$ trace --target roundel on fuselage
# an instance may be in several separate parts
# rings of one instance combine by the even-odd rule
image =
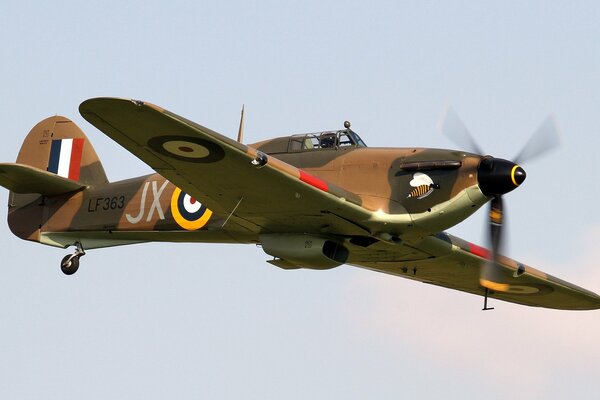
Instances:
[[[176,223],[181,227],[187,230],[196,230],[202,228],[208,221],[212,215],[212,211],[208,209],[199,201],[183,191],[179,188],[175,188],[171,200],[171,212]]]

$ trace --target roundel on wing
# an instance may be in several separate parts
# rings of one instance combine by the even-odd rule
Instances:
[[[528,283],[521,285],[515,285],[511,284],[506,292],[512,294],[525,295],[540,295],[547,294],[553,292],[553,290],[549,285],[539,284]]]
[[[222,147],[211,141],[196,137],[176,135],[165,135],[163,136],[155,136],[148,141],[148,146],[157,153],[182,161],[197,163],[211,163],[219,161],[225,157],[225,153]]]
[[[179,226],[187,230],[196,230],[202,228],[208,221],[212,215],[212,211],[208,209],[202,204],[200,202],[178,188],[175,188],[171,200],[171,210],[173,217]]]

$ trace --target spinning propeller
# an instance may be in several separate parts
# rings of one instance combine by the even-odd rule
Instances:
[[[487,155],[483,157],[478,168],[478,181],[480,189],[486,196],[491,197],[489,217],[489,243],[490,253],[489,260],[482,265],[480,273],[480,283],[486,290],[486,297],[488,289],[499,292],[508,292],[510,288],[503,276],[503,271],[498,262],[503,243],[503,222],[504,216],[502,196],[519,186],[526,179],[526,173],[518,164],[522,162],[529,161],[557,147],[560,143],[560,136],[554,119],[550,114],[531,137],[513,161],[497,158]],[[443,134],[460,146],[469,151],[481,155],[483,153],[474,138],[453,109],[448,106],[440,122],[439,127]]]

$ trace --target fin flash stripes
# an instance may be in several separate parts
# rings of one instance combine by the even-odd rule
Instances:
[[[58,139],[52,140],[48,166],[48,171],[72,180],[78,181],[80,176],[80,171],[84,140],[83,138],[74,138],[72,139]]]

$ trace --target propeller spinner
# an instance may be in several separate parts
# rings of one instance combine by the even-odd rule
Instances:
[[[482,160],[478,168],[478,181],[481,192],[488,196],[500,196],[509,192],[520,186],[526,178],[526,174],[522,167],[508,160],[486,156]]]
[[[503,270],[499,265],[498,260],[502,250],[503,240],[504,211],[502,196],[520,186],[526,178],[526,174],[523,168],[513,161],[484,155],[478,168],[478,181],[480,189],[485,195],[491,197],[489,216],[489,233],[488,240],[490,251],[490,259],[482,265],[480,272],[480,285],[487,290],[506,292],[510,290],[510,286],[503,276]],[[537,157],[558,146],[560,142],[560,136],[553,117],[549,116],[533,134],[515,159],[520,162]],[[454,110],[448,106],[440,122],[439,127],[443,134],[465,149],[477,154],[482,154],[481,150],[476,141]]]

